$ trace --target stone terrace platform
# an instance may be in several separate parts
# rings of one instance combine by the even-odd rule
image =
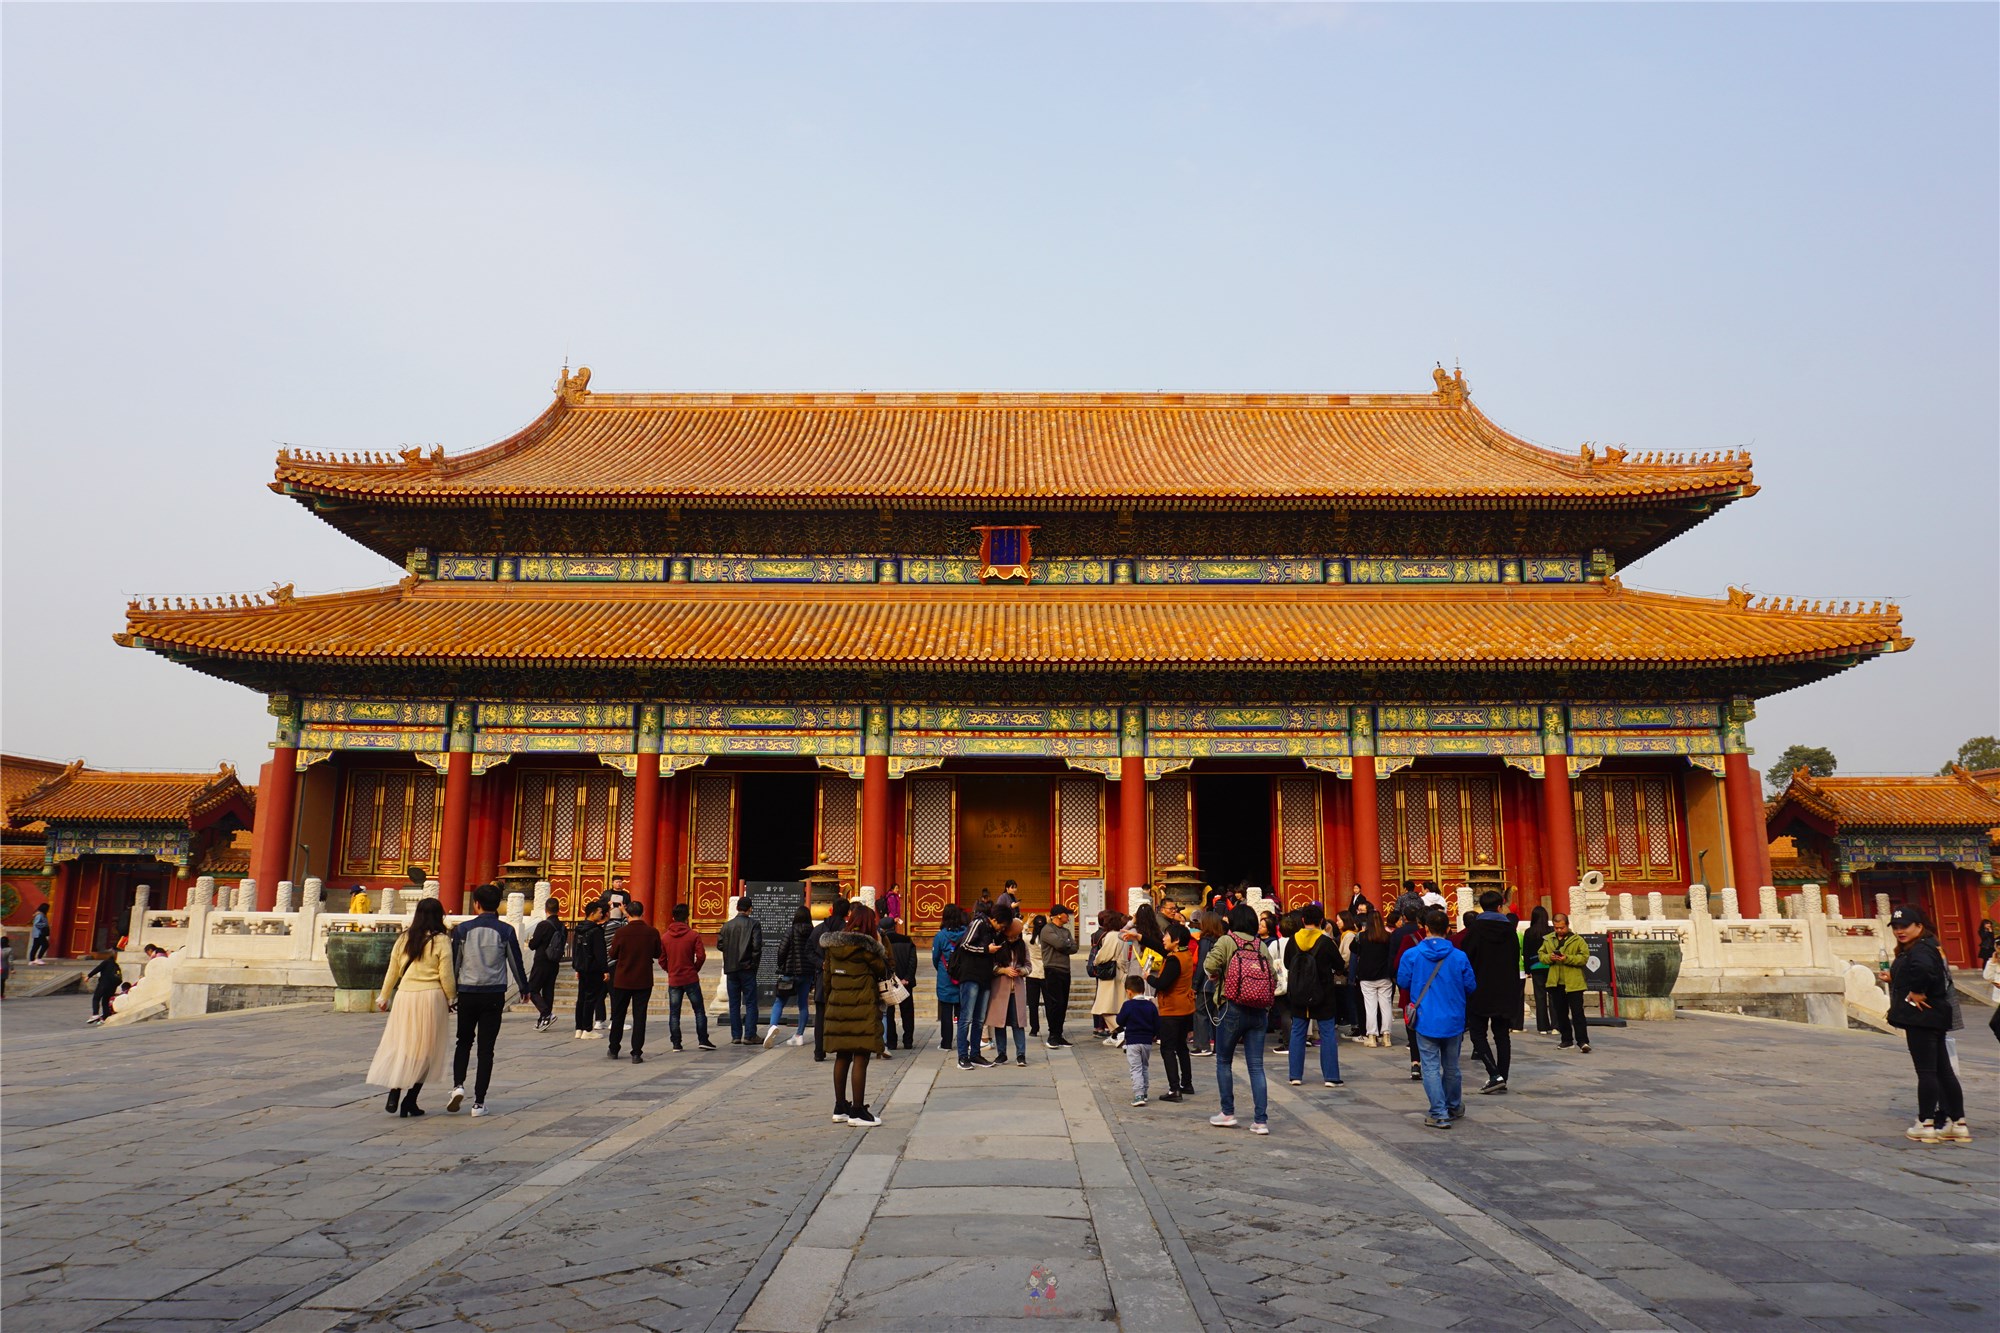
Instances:
[[[558,1329],[592,1330],[997,1329],[1037,1321],[1134,1333],[1240,1329],[1991,1329],[2000,1316],[2000,1059],[1983,1028],[1960,1034],[1977,1142],[1924,1148],[1902,1140],[1915,1092],[1898,1039],[1710,1015],[1604,1032],[1587,1058],[1523,1036],[1508,1097],[1470,1097],[1470,1118],[1448,1134],[1425,1130],[1401,1052],[1341,1047],[1345,1089],[1287,1088],[1275,1054],[1271,1137],[1211,1129],[1213,1069],[1198,1058],[1193,1104],[1131,1109],[1122,1053],[1092,1044],[1054,1053],[1035,1042],[1029,1067],[961,1073],[932,1045],[877,1067],[870,1090],[888,1123],[868,1132],[830,1125],[830,1073],[803,1049],[672,1054],[657,1013],[645,1066],[605,1060],[601,1043],[534,1034],[527,1015],[509,1016],[488,1118],[444,1115],[397,1121],[360,1080],[382,1019],[300,1009],[91,1031],[81,996],[0,1006],[5,1327],[11,1332],[105,1330]],[[1055,1283],[1053,1298],[1029,1295],[1036,1268]]]

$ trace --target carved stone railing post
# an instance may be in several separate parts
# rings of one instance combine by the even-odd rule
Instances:
[[[1742,920],[1741,916],[1738,891],[1734,886],[1722,889],[1722,919],[1726,921],[1733,921]]]
[[[150,895],[150,886],[142,884],[135,888],[133,904],[126,933],[129,946],[134,949],[142,948],[144,943],[144,934]]]
[[[283,880],[277,885],[274,904],[272,910],[278,913],[289,913],[294,910],[293,903],[295,892],[295,887],[292,881]]]
[[[1659,891],[1652,891],[1647,894],[1647,910],[1646,915],[1649,920],[1666,920],[1666,912],[1663,893]]]
[[[296,922],[293,955],[297,959],[306,960],[311,958],[316,943],[317,919],[320,912],[323,883],[318,877],[309,877],[304,884]]]
[[[1875,897],[1876,920],[1886,923],[1891,915],[1890,899],[1888,893],[1877,893]]]
[[[1778,893],[1776,887],[1767,885],[1758,888],[1759,912],[1760,917],[1766,919],[1775,919],[1780,917]]]
[[[1827,891],[1824,896],[1826,915],[1835,920],[1844,920],[1843,914],[1844,910],[1838,893],[1834,891]]]
[[[198,958],[205,955],[207,917],[213,906],[216,890],[216,882],[212,876],[203,876],[198,878],[188,900],[188,941],[186,947],[189,956]]]

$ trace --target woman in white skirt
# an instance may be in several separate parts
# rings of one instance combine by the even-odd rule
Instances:
[[[417,1103],[422,1084],[444,1074],[452,1046],[447,1030],[449,1012],[457,1007],[455,967],[441,902],[432,896],[417,903],[409,929],[398,939],[377,1005],[390,1015],[365,1081],[388,1089],[385,1111],[407,1117],[427,1114]]]

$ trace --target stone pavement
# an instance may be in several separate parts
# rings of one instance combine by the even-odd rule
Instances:
[[[1284,1087],[1282,1056],[1272,1052],[1272,1136],[1211,1129],[1214,1071],[1197,1059],[1194,1103],[1130,1108],[1123,1053],[1090,1043],[1058,1053],[1033,1044],[1030,1067],[961,1072],[932,1046],[875,1067],[870,1090],[887,1123],[867,1132],[829,1124],[830,1070],[796,1049],[672,1053],[656,1020],[645,1066],[604,1060],[602,1043],[535,1034],[525,1017],[507,1021],[489,1117],[390,1118],[360,1079],[383,1020],[306,1008],[92,1032],[75,996],[0,1005],[0,1314],[8,1330],[625,1329],[984,1329],[1049,1318],[1075,1329],[1421,1328],[1986,1329],[2000,1311],[2000,1124],[1979,1122],[2000,1100],[2000,1059],[1983,1029],[1960,1036],[1977,1143],[1924,1148],[1904,1141],[1914,1082],[1897,1039],[1708,1015],[1602,1032],[1587,1058],[1524,1035],[1508,1097],[1469,1097],[1470,1117],[1450,1132],[1426,1131],[1401,1052],[1341,1046],[1345,1088]]]

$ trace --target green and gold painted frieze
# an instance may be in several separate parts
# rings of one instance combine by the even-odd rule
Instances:
[[[76,860],[86,856],[145,856],[179,866],[186,866],[191,852],[191,833],[184,827],[162,826],[70,825],[54,824],[48,830],[45,845],[45,863],[52,864]]]
[[[1988,869],[1988,841],[1985,832],[1965,832],[1934,830],[1843,832],[1835,839],[1836,860],[1843,869],[1851,870],[1882,866],[1934,863],[1950,864],[1981,871]]]
[[[1581,557],[1254,556],[1192,557],[1158,555],[1129,558],[1106,555],[1032,559],[1030,584],[1102,586],[1122,581],[1159,585],[1414,584],[1577,583],[1589,577],[1588,563]],[[427,560],[416,572],[446,581],[778,583],[782,584],[903,582],[920,584],[975,585],[981,582],[979,561],[972,557],[840,555],[786,557],[744,554],[493,555],[450,551]]]
[[[449,704],[439,700],[397,700],[309,697],[301,703],[298,749],[319,751],[416,752],[444,750],[449,722]]]

